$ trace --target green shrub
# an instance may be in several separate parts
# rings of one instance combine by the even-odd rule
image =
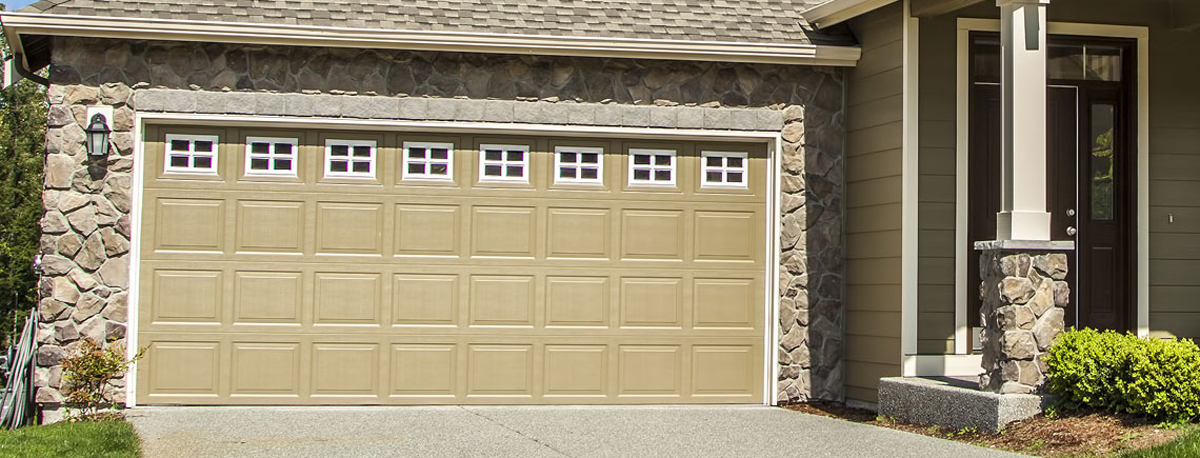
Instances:
[[[1067,407],[1084,407],[1145,415],[1163,421],[1180,422],[1200,419],[1200,347],[1190,340],[1143,339],[1110,331],[1102,332],[1086,329],[1069,331],[1062,334],[1051,348],[1045,362],[1048,368],[1048,388]]]
[[[124,376],[132,363],[141,358],[144,351],[140,351],[130,359],[126,359],[122,350],[114,346],[107,348],[89,338],[84,338],[77,354],[70,356],[62,361],[63,379],[66,383],[67,393],[65,400],[72,420],[103,419],[99,414],[100,410],[113,405],[108,386],[110,382]]]

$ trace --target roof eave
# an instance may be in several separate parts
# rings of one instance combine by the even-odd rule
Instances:
[[[898,0],[832,0],[828,2],[806,10],[800,15],[808,22],[820,28],[826,28],[849,20],[888,5]]]
[[[277,24],[259,24],[158,19],[103,17],[24,13],[0,13],[0,20],[10,38],[19,35],[35,35],[217,42],[274,45],[346,47],[432,51],[631,58],[834,66],[855,66],[862,52],[858,47],[799,44],[637,39],[425,31],[357,29]]]

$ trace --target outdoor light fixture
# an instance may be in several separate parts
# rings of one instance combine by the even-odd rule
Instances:
[[[97,113],[91,117],[90,124],[86,127],[87,137],[87,151],[89,157],[101,157],[107,155],[111,130],[108,125],[108,121],[104,114]]]

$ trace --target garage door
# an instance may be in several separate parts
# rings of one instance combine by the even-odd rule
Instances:
[[[761,403],[764,378],[766,153],[764,145],[610,139],[149,126],[144,147],[137,345],[149,348],[137,371],[137,400],[143,404]]]

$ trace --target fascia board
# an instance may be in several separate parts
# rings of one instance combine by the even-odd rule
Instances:
[[[841,23],[891,4],[898,0],[833,0],[807,10],[800,14],[808,22],[820,28],[826,28]]]
[[[275,24],[260,24],[154,19],[101,17],[21,13],[0,13],[6,32],[21,35],[37,35],[240,43],[249,44],[397,49],[431,51],[630,58],[836,66],[855,66],[861,54],[859,47],[804,44],[663,40],[424,31],[356,29]]]

